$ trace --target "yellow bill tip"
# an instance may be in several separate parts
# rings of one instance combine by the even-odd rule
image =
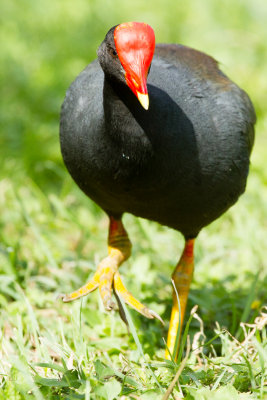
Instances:
[[[137,91],[137,97],[140,103],[145,110],[148,110],[149,106],[149,99],[148,94],[143,94]]]

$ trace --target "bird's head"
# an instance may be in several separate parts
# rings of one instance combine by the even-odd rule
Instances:
[[[104,72],[108,75],[126,83],[131,90],[136,96],[143,107],[147,110],[149,106],[149,102],[147,88],[147,77],[154,53],[155,45],[155,37],[153,29],[148,24],[137,22],[131,22],[118,25],[110,29],[98,50],[98,55],[99,61]]]

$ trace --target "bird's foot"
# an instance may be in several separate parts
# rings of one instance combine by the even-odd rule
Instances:
[[[88,283],[72,293],[61,296],[64,303],[65,302],[70,302],[88,294],[99,288],[100,293],[105,309],[109,311],[115,308],[116,304],[113,300],[112,297],[113,290],[119,306],[120,311],[122,311],[120,302],[120,298],[131,307],[144,316],[150,319],[156,318],[163,322],[159,315],[138,301],[125,287],[121,279],[118,269],[122,262],[126,260],[129,256],[131,251],[131,243],[121,221],[117,221],[111,218],[110,222],[109,239],[108,256],[101,261],[97,268],[96,272],[93,277]]]
[[[123,300],[128,305],[144,316],[150,319],[156,318],[163,323],[163,322],[159,315],[154,311],[150,309],[134,297],[126,288],[123,283],[117,267],[113,260],[108,256],[100,263],[94,276],[88,283],[72,293],[64,295],[62,297],[63,302],[70,302],[88,294],[99,288],[100,293],[104,306],[107,311],[110,311],[116,307],[116,303],[112,300],[112,288],[115,293],[115,297]]]

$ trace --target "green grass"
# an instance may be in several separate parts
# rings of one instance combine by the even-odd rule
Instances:
[[[267,171],[266,167],[267,97],[266,65],[267,61],[267,8],[265,0],[224,2],[190,0],[186,2],[151,0],[130,2],[95,0],[62,1],[17,0],[0,4],[0,21],[1,57],[0,68],[1,89],[0,176],[0,400],[49,399],[163,399],[172,381],[174,387],[170,398],[192,400],[267,399],[267,341],[266,334],[267,312],[266,238],[267,218]],[[126,20],[144,20],[154,27],[158,41],[180,42],[210,53],[221,62],[223,70],[248,91],[255,105],[258,118],[257,133],[247,190],[235,206],[201,233],[196,243],[196,268],[189,299],[187,318],[189,339],[184,335],[184,350],[177,363],[164,361],[164,344],[171,307],[171,273],[182,251],[183,241],[180,234],[157,224],[125,215],[124,221],[133,245],[132,257],[121,267],[124,282],[134,295],[161,315],[167,326],[162,327],[158,321],[145,319],[129,309],[130,334],[116,312],[105,313],[97,292],[74,303],[64,304],[58,298],[58,294],[68,292],[80,286],[92,275],[98,261],[106,255],[107,219],[100,209],[80,192],[66,172],[61,159],[58,140],[59,109],[68,85],[86,64],[95,57],[95,51],[109,27]],[[189,313],[198,304],[197,313]]]

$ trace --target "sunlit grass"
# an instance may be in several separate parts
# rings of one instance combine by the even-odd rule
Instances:
[[[160,399],[161,393],[150,371],[151,367],[162,388],[166,391],[179,366],[163,361],[166,330],[158,322],[145,320],[131,311],[133,326],[139,341],[137,345],[116,313],[106,314],[97,293],[73,304],[64,304],[57,297],[58,293],[70,291],[85,282],[93,272],[96,264],[105,254],[107,219],[102,213],[95,213],[95,206],[82,198],[76,190],[61,197],[54,194],[46,196],[28,179],[27,184],[15,185],[7,178],[1,182],[1,207],[12,204],[3,215],[1,237],[1,343],[1,371],[3,378],[3,398],[12,392],[24,399],[29,391],[37,398],[52,398],[57,395],[65,396],[89,393],[107,398],[106,391],[114,390],[114,396],[147,393]],[[263,268],[265,250],[249,243],[248,235],[256,229],[259,236],[262,229],[260,220],[249,223],[252,217],[242,220],[251,200],[245,195],[238,205],[217,222],[206,229],[198,238],[196,271],[189,302],[189,309],[195,304],[199,305],[199,314],[204,321],[201,331],[198,319],[193,319],[189,328],[191,343],[195,342],[195,351],[191,348],[188,362],[179,379],[179,386],[175,386],[176,393],[189,393],[197,399],[195,389],[202,388],[206,396],[213,396],[215,390],[223,394],[227,390],[234,396],[238,396],[238,392],[255,392],[252,398],[264,398],[266,373],[265,369],[266,335],[258,324],[240,329],[240,321],[253,324],[266,298],[266,274]],[[182,248],[182,238],[174,231],[127,215],[125,221],[134,244],[132,257],[122,268],[122,273],[129,289],[162,316],[164,320],[168,321],[171,302],[170,274]],[[249,345],[245,341],[244,331],[254,331],[249,340]],[[123,381],[120,374],[126,374]]]

